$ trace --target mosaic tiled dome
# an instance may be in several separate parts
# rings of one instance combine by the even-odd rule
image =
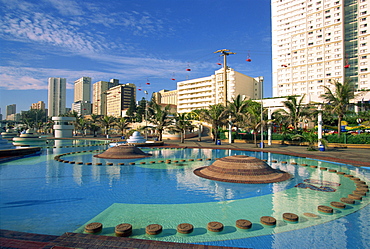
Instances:
[[[144,152],[138,148],[134,146],[130,146],[122,145],[123,146],[118,146],[112,147],[108,149],[102,153],[97,155],[94,155],[94,157],[109,159],[129,159],[140,158],[149,157],[153,155]]]
[[[212,165],[199,168],[193,171],[197,176],[213,180],[227,182],[244,183],[253,184],[268,183],[279,182],[287,180],[291,178],[291,176],[289,173],[276,169],[271,168],[268,164],[261,160],[257,158],[243,155],[237,155],[225,157],[215,161]]]

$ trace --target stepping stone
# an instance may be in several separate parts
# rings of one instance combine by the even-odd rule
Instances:
[[[207,228],[209,231],[216,232],[220,232],[222,231],[224,227],[222,223],[218,222],[209,222],[207,226]]]

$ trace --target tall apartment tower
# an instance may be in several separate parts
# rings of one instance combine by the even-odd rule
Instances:
[[[105,81],[99,81],[93,84],[93,102],[92,113],[98,115],[107,115],[107,90],[115,86],[119,85],[119,80],[115,79],[111,79],[109,82]]]
[[[106,115],[111,116],[118,117],[122,117],[122,114],[123,110],[128,109],[130,105],[131,101],[131,98],[134,98],[134,101],[136,101],[136,87],[135,85],[131,83],[126,83],[128,84],[121,84],[114,87],[112,87],[108,90],[106,91],[107,105],[107,109]]]
[[[7,105],[6,108],[6,116],[13,114],[17,113],[16,112],[16,104],[10,104],[12,105]]]
[[[369,0],[271,0],[272,12],[272,44],[273,66],[273,97],[306,94],[306,101],[320,101],[319,96],[325,92],[322,86],[329,86],[331,80],[337,80],[341,82],[348,78],[355,83],[357,90],[370,88],[370,25],[370,5]]]
[[[75,81],[74,84],[74,102],[72,105],[72,110],[76,111],[79,115],[86,115],[91,114],[92,109],[91,102],[91,78],[89,77],[81,77],[81,78]]]
[[[48,81],[48,116],[51,117],[66,113],[66,78],[49,78]]]

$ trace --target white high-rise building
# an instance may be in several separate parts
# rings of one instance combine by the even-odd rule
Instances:
[[[215,75],[189,80],[177,82],[178,99],[177,110],[180,113],[189,112],[195,109],[207,108],[211,105],[220,104],[224,104],[224,68],[215,71]],[[261,84],[263,83],[263,77],[253,78],[238,72],[231,68],[227,68],[227,101],[230,101],[238,95],[240,95],[244,98],[251,99],[260,99],[262,90]]]
[[[51,117],[66,113],[66,78],[49,78],[48,81],[48,116]]]
[[[89,77],[81,77],[81,78],[75,81],[74,88],[74,102],[72,105],[72,110],[76,111],[79,115],[86,115],[91,114],[92,110],[91,99],[91,78]]]
[[[332,79],[341,82],[348,78],[354,82],[357,90],[370,89],[370,4],[369,0],[272,0],[272,43],[273,65],[273,97],[306,94],[306,101],[320,101],[319,96],[325,92],[323,86],[329,86]]]
[[[98,115],[107,115],[107,93],[106,91],[115,86],[119,85],[119,80],[117,79],[111,79],[109,82],[105,81],[99,81],[93,84],[93,104],[92,113]]]

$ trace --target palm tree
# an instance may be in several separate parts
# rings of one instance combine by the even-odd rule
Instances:
[[[330,81],[333,86],[333,89],[324,85],[325,93],[320,96],[321,97],[328,102],[325,106],[326,108],[330,109],[332,113],[336,114],[338,118],[338,137],[341,133],[341,123],[349,105],[349,101],[355,97],[355,93],[354,95],[355,90],[354,83],[350,79],[346,79],[342,85],[338,80]]]
[[[251,101],[253,100],[248,100],[248,105],[246,109],[246,113],[243,113],[243,122],[240,123],[240,125],[244,125],[243,129],[252,129],[254,132],[254,142],[257,147],[257,131],[260,126],[264,124],[262,123],[261,122],[261,104],[257,102]]]
[[[149,115],[148,114],[148,119],[154,124],[155,128],[154,128],[158,134],[158,140],[162,142],[162,134],[165,127],[170,125],[171,124],[171,120],[169,116],[170,105],[168,105],[163,108],[158,104],[154,101],[152,101],[151,106],[150,106],[148,111]]]
[[[122,117],[117,121],[116,126],[120,129],[122,138],[125,134],[125,129],[126,131],[129,127],[128,128],[129,123],[128,118],[124,117]]]
[[[211,124],[212,134],[212,138],[215,142],[216,145],[217,143],[217,136],[219,127],[227,123],[228,112],[226,108],[221,104],[215,104],[217,105],[213,105],[209,106],[209,109],[202,109],[199,114],[200,114],[200,119],[205,122]]]
[[[112,127],[116,121],[116,118],[112,116],[105,116],[100,120],[100,124],[104,127],[105,131],[105,135],[109,135],[109,131],[110,127]]]
[[[180,137],[181,143],[184,143],[186,132],[188,130],[194,127],[191,122],[190,119],[190,115],[187,113],[177,113],[175,116],[175,124],[173,128],[172,129],[176,131],[180,132]]]
[[[231,102],[228,102],[227,109],[229,115],[230,115],[231,121],[237,125],[237,126],[241,126],[241,123],[243,123],[243,116],[245,113],[250,102],[245,98],[243,100],[242,97],[240,95],[236,95],[238,96],[234,99],[234,97]]]
[[[303,105],[303,101],[305,96],[305,94],[298,100],[296,96],[288,96],[286,101],[283,101],[284,106],[288,109],[288,112],[284,110],[281,111],[286,113],[285,114],[289,116],[289,119],[295,130],[297,130],[298,124],[303,118],[309,115],[308,108],[307,106]]]

